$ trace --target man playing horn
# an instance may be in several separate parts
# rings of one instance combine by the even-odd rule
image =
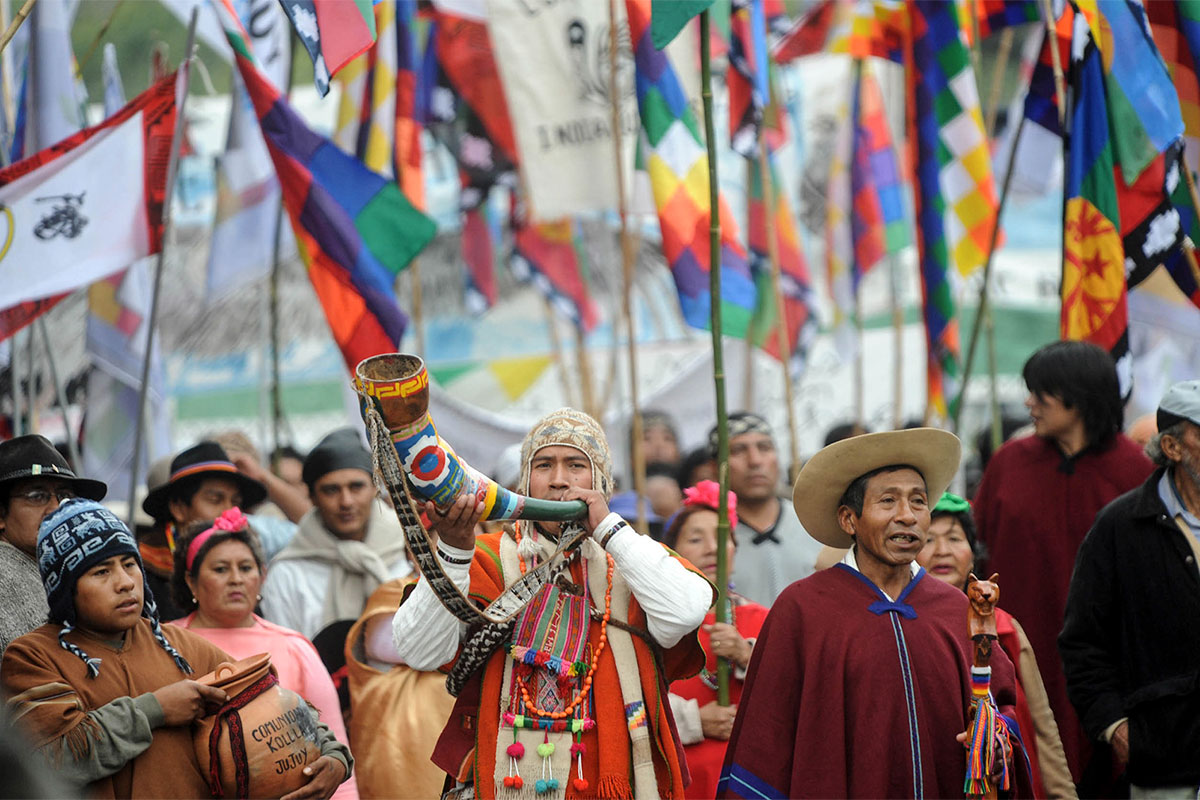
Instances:
[[[972,694],[971,643],[967,635],[967,597],[961,592],[927,576],[914,560],[924,545],[932,498],[940,497],[958,466],[961,448],[958,438],[948,432],[927,428],[863,435],[826,446],[804,466],[795,485],[792,501],[807,533],[825,545],[849,549],[841,562],[790,585],[775,602],[756,643],[719,786],[719,796],[735,798],[870,797],[963,797],[964,790],[965,740]],[[991,651],[991,686],[998,711],[1012,721],[1015,686],[1012,664],[998,647]],[[997,754],[1020,745],[1015,723],[997,724]],[[1018,794],[1029,787],[1025,778],[1009,781]],[[990,764],[991,775],[999,775],[1002,757]]]
[[[635,531],[606,505],[612,492],[611,455],[601,427],[589,415],[565,408],[543,417],[522,443],[520,491],[536,499],[584,501],[589,512],[582,523],[590,533],[568,557],[567,568],[540,589],[517,616],[511,639],[492,651],[462,689],[432,760],[451,776],[449,796],[487,798],[682,797],[686,770],[665,698],[669,681],[699,672],[705,659],[695,634],[713,600],[712,584],[661,545]],[[564,524],[521,521],[498,533],[475,535],[475,525],[484,515],[484,503],[467,495],[441,511],[430,502],[425,509],[439,535],[438,556],[445,573],[469,598],[485,606],[555,553]],[[413,669],[426,670],[480,654],[459,649],[466,627],[439,602],[424,576],[393,619],[397,653]]]

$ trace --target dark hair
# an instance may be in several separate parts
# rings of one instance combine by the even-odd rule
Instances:
[[[185,579],[185,575],[196,578],[203,563],[209,552],[217,546],[228,541],[240,541],[249,547],[261,573],[266,565],[258,535],[249,525],[242,531],[216,531],[200,546],[190,572],[186,565],[187,553],[194,538],[213,526],[213,520],[193,522],[176,541],[173,557],[174,567],[171,579],[171,591],[176,605],[186,613],[190,613],[196,610],[198,605]]]
[[[963,531],[972,552],[975,565],[987,559],[987,551],[985,546],[977,537],[977,532],[972,513],[968,511],[955,512],[943,510],[944,511],[932,511],[931,516],[931,522],[942,517],[952,517],[959,525]]]
[[[303,462],[306,456],[291,445],[281,445],[274,450],[271,455],[271,463],[274,463],[276,459],[280,459],[288,458]]]
[[[838,500],[838,507],[847,506],[857,515],[861,515],[863,511],[866,487],[872,477],[880,474],[909,469],[918,473],[924,481],[924,476],[918,468],[908,464],[894,464],[877,468],[861,475],[853,481],[849,485]]]
[[[695,504],[691,505],[685,505],[668,520],[669,526],[664,530],[661,542],[673,550],[684,525],[687,519],[698,511],[706,510],[718,513],[715,509],[703,504]],[[736,535],[732,526],[729,533],[730,539],[736,545]]]
[[[859,435],[870,433],[870,430],[864,426],[856,422],[846,422],[834,426],[827,431],[824,441],[824,446],[828,446],[837,442]]]
[[[701,446],[690,451],[684,456],[678,468],[677,479],[681,489],[695,485],[691,479],[692,473],[701,466],[709,462],[714,461],[714,457],[707,446]]]
[[[1029,391],[1038,396],[1048,395],[1057,398],[1068,409],[1077,409],[1083,422],[1088,444],[1106,444],[1121,428],[1123,417],[1123,405],[1115,364],[1107,351],[1092,343],[1080,341],[1058,341],[1039,349],[1025,363],[1022,375]]]
[[[665,476],[678,481],[678,470],[674,464],[660,461],[647,464],[645,468],[645,474],[647,478]]]
[[[185,477],[174,483],[169,489],[167,501],[167,522],[173,519],[170,510],[170,503],[176,501],[189,505],[200,489],[205,480],[215,477],[221,477],[220,473],[206,472]]]

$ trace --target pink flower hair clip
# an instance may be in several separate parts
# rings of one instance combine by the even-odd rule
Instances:
[[[709,480],[703,480],[698,482],[693,486],[684,489],[684,506],[703,506],[718,512],[719,506],[719,486],[716,482]],[[729,519],[731,528],[737,527],[737,517],[736,512],[737,500],[734,491],[727,491]]]

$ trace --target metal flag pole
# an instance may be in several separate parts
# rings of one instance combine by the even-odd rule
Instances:
[[[160,249],[156,258],[150,309],[147,321],[147,334],[141,374],[128,499],[128,524],[132,530],[134,523],[136,492],[138,483],[151,365],[165,254],[170,232],[172,200],[185,121],[185,111],[199,7],[193,9],[189,24],[183,59],[179,67],[183,72],[184,91],[179,99],[166,178],[163,211],[163,231]]]

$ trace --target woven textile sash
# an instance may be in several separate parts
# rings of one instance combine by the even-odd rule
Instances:
[[[221,767],[219,743],[223,723],[228,728],[230,749],[234,763],[236,798],[249,797],[249,764],[239,710],[278,683],[275,673],[269,672],[223,705],[216,714],[217,718],[209,736],[209,762],[210,766],[208,779],[211,795],[216,798],[224,798],[224,790],[220,777]]]
[[[461,621],[471,624],[509,625],[543,587],[552,583],[567,566],[567,554],[579,546],[589,533],[580,525],[564,524],[557,548],[550,558],[515,582],[485,609],[481,610],[465,596],[445,574],[422,522],[385,422],[371,403],[363,403],[363,410],[375,468],[391,498],[409,548],[420,571],[443,606]]]

